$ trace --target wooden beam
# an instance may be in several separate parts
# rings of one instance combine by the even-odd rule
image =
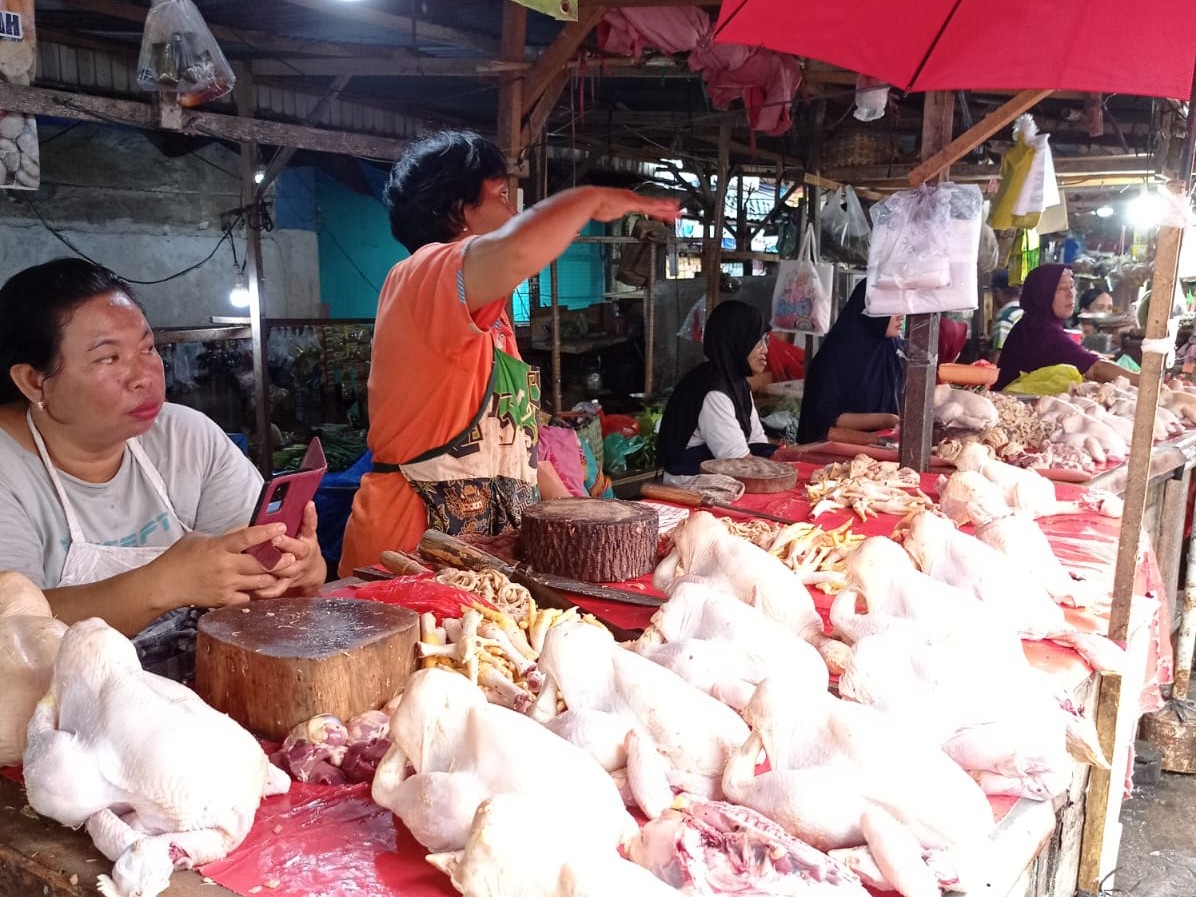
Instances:
[[[803,176],[804,183],[824,189],[833,190],[846,186],[845,183],[806,172]],[[864,187],[858,187],[853,184],[852,186],[858,197],[872,201],[883,199],[887,194]]]
[[[933,417],[933,391],[936,384],[938,336],[940,317],[938,313],[910,315],[906,316],[908,362],[904,395],[902,401],[899,453],[900,464],[924,472],[929,470]],[[925,159],[932,158],[950,144],[954,117],[955,94],[946,90],[925,93],[921,156]],[[940,165],[934,178],[941,180],[946,177],[948,165]]]
[[[578,20],[566,24],[553,42],[544,51],[529,71],[523,89],[523,109],[528,110],[540,97],[556,77],[559,71],[574,55],[605,13],[606,6],[598,4],[579,11]]]
[[[525,105],[523,98],[525,82],[525,71],[513,71],[502,74],[499,84],[497,127],[498,143],[506,155],[509,165],[518,167],[522,145],[522,126]],[[501,56],[504,62],[522,62],[526,41],[527,8],[510,0],[504,0],[502,8]],[[511,177],[510,194],[514,200],[518,184],[518,176]]]
[[[587,9],[599,5],[610,8],[674,7],[679,6],[713,8],[718,8],[721,4],[721,0],[608,0],[580,0],[579,9],[584,13]]]
[[[261,182],[256,184],[255,199],[261,200],[269,186],[285,167],[297,151],[296,147],[281,147],[270,161],[264,172]],[[350,76],[342,75],[335,80],[327,92],[305,118],[303,123],[312,125],[317,124],[324,116],[332,102],[338,98],[350,81]]]
[[[522,146],[526,148],[536,143],[539,139],[550,116],[572,75],[568,68],[563,68],[534,105],[522,130]]]
[[[253,70],[256,74],[277,77],[325,77],[343,74],[365,77],[417,76],[440,77],[496,78],[508,73],[527,73],[535,63],[526,60],[506,61],[497,58],[463,59],[439,58],[405,52],[395,58],[360,58],[352,56],[308,58],[294,56],[283,59],[261,59],[253,61]],[[637,60],[626,57],[591,57],[584,62],[588,71],[600,73],[601,78],[670,79],[674,78],[697,79],[701,75],[671,61]],[[561,67],[576,71],[583,64],[577,59],[568,59]]]
[[[1122,176],[1136,177],[1139,183],[1154,172],[1154,164],[1149,156],[1120,155],[1069,157],[1053,156],[1058,177],[1085,177]],[[908,187],[911,167],[902,165],[872,165],[868,166],[847,166],[827,168],[821,172],[826,177],[855,185],[866,184],[874,186],[881,184],[891,187],[895,182],[902,187]],[[956,181],[977,181],[999,176],[999,165],[968,164],[952,166],[952,179]]]
[[[230,28],[208,21],[209,30],[220,41],[230,41],[259,50],[280,53],[343,56],[357,55],[389,57],[409,53],[407,50],[383,46],[360,45],[289,38],[266,32]],[[148,6],[115,0],[69,0],[72,8],[86,10],[122,20],[143,24],[148,10]]]
[[[412,37],[417,41],[421,38],[437,43],[466,48],[492,54],[499,52],[499,42],[493,38],[469,33],[360,5],[333,5],[324,0],[284,0],[286,2],[329,15],[335,16]]]
[[[916,186],[931,179],[1026,111],[1051,94],[1052,90],[1025,90],[1018,94],[939,150],[925,159],[910,172],[908,179],[911,186]],[[931,102],[928,93],[926,102],[929,113]]]
[[[406,145],[405,141],[256,119],[245,119],[235,116],[186,110],[182,114],[182,132],[191,135],[201,135],[239,142],[251,142],[389,161],[396,159]],[[16,86],[0,81],[0,108],[10,111],[80,120],[123,124],[150,130],[160,130],[156,111],[151,103],[110,99],[68,92]]]
[[[706,241],[703,256],[703,271],[706,282],[706,305],[707,319],[721,298],[721,280],[722,234],[725,216],[725,202],[729,177],[729,149],[731,130],[731,121],[725,118],[720,124],[720,138],[714,202],[706,230],[707,236],[713,238]]]

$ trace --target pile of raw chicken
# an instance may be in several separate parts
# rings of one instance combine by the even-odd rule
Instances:
[[[1121,377],[1112,383],[1085,382],[1072,385],[1066,395],[1041,397],[1025,401],[998,393],[976,392],[939,385],[934,394],[934,420],[954,434],[939,444],[937,454],[945,460],[952,461],[964,443],[976,441],[992,448],[998,458],[1020,467],[1091,472],[1104,464],[1121,462],[1127,459],[1138,390]],[[1171,438],[1196,425],[1196,388],[1178,379],[1161,388],[1153,435],[1155,442]]]
[[[1104,637],[1071,627],[1060,607],[1089,602],[1102,587],[1076,579],[1056,560],[1035,518],[1092,509],[1058,501],[1048,479],[1001,462],[979,442],[960,449],[957,471],[940,483],[940,506],[913,509],[896,536],[857,539],[844,554],[844,587],[833,601],[829,634],[799,571],[699,510],[678,527],[653,582],[668,597],[638,641],[620,644],[593,622],[524,605],[507,613],[473,608],[462,617],[424,617],[423,665],[384,711],[356,724],[387,745],[370,786],[374,801],[394,812],[459,892],[470,897],[579,897],[601,893],[865,896],[865,886],[913,897],[937,897],[944,890],[981,893],[980,870],[994,824],[990,794],[1049,800],[1067,791],[1078,762],[1106,765],[1093,726],[1026,661],[1022,639],[1047,639],[1073,647],[1096,669],[1116,669],[1123,651]],[[64,628],[29,581],[10,573],[0,583],[0,680],[18,685],[0,691],[0,763],[23,762],[28,801],[37,812],[86,831],[115,866],[99,883],[103,895],[154,897],[167,887],[171,873],[225,856],[245,839],[261,798],[289,786],[254,737],[178,684],[141,671],[129,641],[97,619]],[[349,732],[323,719],[305,727],[302,741],[345,743]],[[153,721],[154,739],[129,719],[133,712]],[[501,668],[519,692],[489,676],[484,666]],[[1118,514],[1111,501],[1096,510]]]

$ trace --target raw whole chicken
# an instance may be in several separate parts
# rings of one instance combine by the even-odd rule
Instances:
[[[97,888],[105,897],[155,897],[168,887],[172,871],[218,860],[240,844],[249,831],[262,796],[287,791],[291,780],[271,764],[255,738],[226,715],[208,706],[188,687],[142,670],[133,643],[99,618],[91,618],[72,625],[62,639],[49,690],[38,705],[29,724],[24,773],[28,801],[35,811],[74,828],[84,824],[98,850],[115,863],[111,877],[100,875]]]
[[[933,578],[971,591],[1025,639],[1053,641],[1075,649],[1096,671],[1120,670],[1125,651],[1103,636],[1092,632],[1081,632],[1068,622],[1046,588],[1023,567],[1011,564],[1005,555],[974,537],[960,531],[948,520],[929,512],[922,512],[911,520],[903,545],[920,569]]]
[[[971,594],[936,581],[915,570],[909,557],[892,541],[877,536],[864,542],[849,558],[849,580],[865,591],[863,596],[844,590],[830,611],[836,627],[854,641],[852,659],[838,682],[841,696],[882,710],[941,745],[949,756],[976,776],[986,793],[1049,799],[1067,789],[1075,766],[1068,752],[1082,761],[1104,765],[1092,724],[1064,707],[1050,692],[1049,685],[1028,663],[1017,635]]]
[[[633,836],[637,828],[610,777],[594,759],[523,714],[487,701],[483,692],[466,677],[440,668],[420,670],[411,677],[391,717],[390,748],[378,767],[370,790],[375,802],[395,812],[420,844],[432,851],[450,851],[465,848],[479,805],[497,794],[517,792],[538,807],[543,819],[560,817],[559,827],[580,835],[613,852],[625,838]],[[570,810],[583,830],[564,824]],[[529,831],[521,830],[526,848]],[[525,862],[523,855],[509,862]]]
[[[727,763],[723,785],[729,799],[769,816],[791,834],[824,851],[866,845],[888,886],[906,897],[939,897],[940,876],[925,863],[925,850],[939,850],[958,860],[992,834],[993,822],[990,806],[977,784],[932,741],[877,710],[833,697],[817,684],[800,688],[765,680],[744,710],[753,734]],[[771,769],[756,775],[756,761],[762,747]]]
[[[786,832],[772,820],[751,809],[726,802],[704,800],[691,795],[681,795],[673,808],[643,826],[638,837],[627,846],[628,857],[686,895],[735,894],[744,897],[868,897],[855,874],[849,868]]]
[[[958,470],[949,477],[940,476],[938,484],[940,510],[958,525],[966,525],[970,523],[983,524],[1008,516],[1012,511],[998,486],[978,471]]]
[[[49,687],[54,662],[66,625],[51,616],[51,609],[42,592],[25,575],[12,571],[0,572],[0,682],[5,683],[0,690],[0,766],[20,763],[26,745],[27,726],[37,704]]]
[[[793,675],[804,677],[827,676],[826,665],[814,648],[755,609],[716,589],[715,581],[675,579],[670,599],[657,610],[644,634],[632,646],[633,651],[679,674],[683,679],[738,711],[747,703],[758,684],[766,678]]]
[[[1010,508],[1037,517],[1095,511],[1103,516],[1121,517],[1123,504],[1112,496],[1102,497],[1090,502],[1064,501],[1057,499],[1053,482],[1037,472],[1016,467],[996,459],[988,447],[980,443],[971,443],[964,446],[954,460],[957,471],[977,471],[997,485]]]
[[[1061,434],[1077,434],[1081,440],[1094,439],[1109,461],[1123,461],[1128,453],[1128,443],[1114,428],[1090,415],[1080,408],[1064,399],[1053,396],[1043,396],[1035,404],[1035,411],[1042,419],[1054,422]]]
[[[583,622],[563,622],[549,629],[538,666],[557,687],[569,710],[551,722],[552,730],[579,745],[610,768],[621,760],[625,762],[629,786],[637,804],[649,818],[655,818],[672,803],[674,788],[707,797],[721,797],[720,781],[728,755],[748,737],[748,727],[734,710],[691,685],[671,671],[617,644],[606,630]]]
[[[694,511],[673,533],[672,551],[657,567],[653,576],[653,586],[667,593],[676,577],[710,579],[714,587],[733,595],[742,602],[757,608],[767,617],[777,622],[817,648],[832,672],[840,672],[848,654],[847,647],[827,636],[808,590],[799,577],[769,552],[731,533],[712,515],[703,511]]]
[[[1031,518],[1018,514],[986,522],[975,521],[982,524],[973,531],[977,539],[1002,553],[1010,562],[1022,568],[1028,576],[1043,586],[1054,601],[1062,606],[1085,607],[1097,597],[1098,586],[1075,579],[1061,563],[1039,525]]]
[[[480,803],[462,849],[428,855],[429,862],[450,876],[453,886],[465,897],[608,897],[613,894],[640,897],[678,897],[678,891],[656,878],[650,871],[620,856],[617,845],[609,843],[609,831],[601,824],[588,831],[587,806],[579,800],[571,810],[559,802],[549,809],[541,800],[525,794],[502,792]],[[562,780],[557,787],[567,790],[570,783]]]
[[[955,389],[945,384],[939,384],[934,391],[934,419],[944,426],[974,430],[980,430],[998,425],[999,414],[993,402],[984,396],[969,390]]]

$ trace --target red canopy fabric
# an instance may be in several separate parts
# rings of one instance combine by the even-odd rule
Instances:
[[[826,62],[883,80],[906,91],[973,89],[1051,89],[1183,98],[1190,97],[1196,63],[1196,2],[1192,0],[1053,0],[920,0],[898,4],[889,0],[836,0],[831,4],[810,0],[724,0],[715,34],[715,41],[760,46]]]

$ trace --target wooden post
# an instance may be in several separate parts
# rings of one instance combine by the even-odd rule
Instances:
[[[264,477],[273,475],[272,446],[269,399],[269,373],[265,358],[265,336],[262,324],[263,312],[262,306],[261,271],[262,262],[260,230],[251,226],[246,214],[246,255],[244,268],[250,297],[249,309],[254,380],[255,425],[257,434],[257,466]],[[240,147],[240,168],[242,180],[242,203],[247,207],[254,203],[258,191],[254,178],[257,166],[257,143],[241,142]],[[234,93],[238,115],[252,119],[255,108],[252,78],[248,70],[243,67],[237,74],[237,81]]]
[[[551,363],[552,367],[554,411],[558,413],[563,412],[561,359],[560,340],[560,314],[558,268],[557,260],[553,260],[549,267],[551,306]]]
[[[654,292],[657,269],[657,259],[656,242],[650,241],[648,245],[649,259],[649,272],[644,291],[643,307],[644,313],[644,354],[645,364],[644,387],[644,399],[645,403],[651,398],[653,389],[653,379],[655,327]]]
[[[1127,641],[1135,575],[1137,571],[1153,441],[1153,428],[1158,401],[1165,353],[1144,350],[1132,436],[1113,588],[1108,637],[1124,646]],[[1089,781],[1081,846],[1078,889],[1093,893],[1100,892],[1104,876],[1110,871],[1117,849],[1116,826],[1120,811],[1124,768],[1118,770],[1115,760],[1113,770],[1092,769]],[[1159,228],[1149,310],[1145,331],[1146,340],[1165,339],[1174,293],[1183,228],[1163,226]],[[1113,759],[1121,714],[1122,678],[1118,673],[1101,674],[1095,718],[1102,751]]]
[[[721,248],[721,237],[725,220],[725,203],[729,173],[729,149],[731,130],[731,121],[725,115],[720,123],[717,175],[714,204],[711,214],[713,233],[707,228],[707,240],[704,248],[703,267],[706,280],[706,304],[707,318],[720,299]]]
[[[501,74],[499,84],[497,129],[498,144],[507,156],[510,176],[509,184],[511,199],[515,201],[519,184],[519,156],[522,146],[523,91],[525,73],[523,69],[514,69]],[[527,8],[510,0],[503,2],[501,48],[501,58],[508,62],[522,62],[526,40]]]
[[[933,391],[936,379],[938,338],[940,317],[938,313],[907,315],[907,365],[905,389],[902,406],[899,453],[901,464],[923,472],[929,469],[933,416]],[[936,91],[925,94],[921,155],[924,160],[930,159],[951,142],[955,95],[947,91]],[[949,166],[942,166],[932,180],[939,182],[947,178]]]

